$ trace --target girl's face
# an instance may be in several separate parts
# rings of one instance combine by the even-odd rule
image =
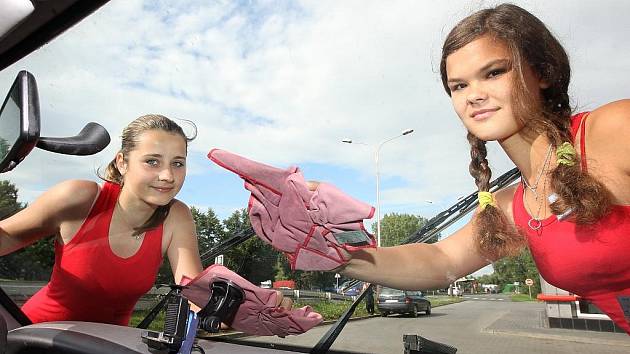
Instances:
[[[139,135],[136,147],[123,159],[122,154],[118,154],[116,160],[118,168],[123,176],[124,184],[123,191],[129,193],[145,203],[155,207],[168,204],[174,198],[181,188],[185,179],[186,171],[186,140],[179,135],[159,130],[148,130]]]
[[[501,142],[523,129],[524,123],[515,117],[515,108],[513,102],[513,90],[515,80],[519,80],[517,71],[512,68],[512,56],[505,43],[490,36],[482,36],[449,55],[446,60],[446,69],[452,102],[455,110],[465,126],[471,133],[480,139],[486,141],[496,140]],[[528,65],[523,65],[523,72],[526,90],[535,93],[532,97],[539,97],[543,85]]]

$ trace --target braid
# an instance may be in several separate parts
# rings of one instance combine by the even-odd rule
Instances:
[[[477,213],[473,221],[474,233],[477,241],[476,243],[480,252],[491,260],[495,260],[503,256],[516,254],[523,244],[523,238],[513,224],[508,221],[504,213],[497,207],[492,205],[488,205]],[[471,162],[469,168],[470,173],[474,178],[477,186],[480,192],[485,192],[489,191],[489,182],[491,177],[491,173],[486,156],[487,156],[486,142],[476,137],[469,132],[467,136],[469,142],[471,146]]]
[[[578,224],[592,224],[608,213],[612,204],[612,197],[610,192],[605,186],[586,171],[582,170],[578,156],[573,155],[569,164],[558,164],[556,168],[551,171],[551,188],[558,195],[558,200],[550,205],[553,214],[559,215],[570,209],[573,211],[571,218]],[[555,119],[546,119],[554,124],[546,124],[545,134],[556,148],[565,142],[572,142],[573,138],[570,129],[570,117],[568,116],[564,119],[559,119],[560,117],[553,115]]]

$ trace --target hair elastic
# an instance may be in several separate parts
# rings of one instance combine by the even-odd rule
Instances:
[[[576,152],[572,144],[568,142],[564,142],[556,149],[557,161],[559,165],[573,166],[575,163]]]
[[[489,205],[496,207],[496,204],[491,193],[486,191],[482,191],[478,192],[478,199],[481,210],[483,210]]]

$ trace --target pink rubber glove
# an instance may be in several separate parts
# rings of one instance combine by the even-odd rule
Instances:
[[[245,294],[245,300],[239,307],[231,323],[225,323],[235,329],[251,335],[276,335],[282,337],[301,334],[321,323],[323,319],[319,313],[313,312],[309,306],[288,310],[277,306],[278,295],[277,291],[269,289],[263,289],[254,285],[229,269],[221,265],[214,264],[205,269],[202,273],[192,280],[184,276],[180,284],[186,286],[181,292],[189,301],[202,308],[208,303],[211,293],[209,285],[217,278],[226,279],[241,287]]]
[[[375,238],[364,229],[363,220],[373,217],[374,208],[349,196],[330,184],[320,183],[315,191],[310,191],[302,174],[296,166],[284,170],[259,163],[220,149],[212,149],[208,155],[210,159],[219,165],[237,174],[245,180],[245,188],[251,192],[248,208],[249,217],[255,232],[260,238],[286,254],[292,269],[313,271],[332,270],[347,263],[348,259],[344,256],[345,252],[368,247],[376,247]]]

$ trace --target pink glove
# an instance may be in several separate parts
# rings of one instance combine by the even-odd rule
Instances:
[[[308,306],[297,309],[288,310],[276,306],[278,294],[275,290],[259,288],[222,265],[213,264],[207,268],[194,279],[183,277],[180,285],[187,286],[181,292],[189,301],[202,308],[209,302],[211,294],[210,287],[215,278],[219,278],[228,280],[239,286],[245,294],[245,300],[239,307],[231,323],[226,323],[235,329],[253,335],[276,335],[282,337],[301,334],[321,323],[323,319],[321,315],[315,312]]]
[[[320,183],[316,191],[309,191],[303,176],[296,166],[283,170],[252,161],[223,150],[213,149],[207,156],[219,165],[237,174],[245,180],[245,188],[251,192],[248,208],[250,220],[256,234],[262,239],[287,255],[292,269],[309,270],[332,270],[348,262],[342,250],[349,251],[369,247],[377,247],[373,236],[367,233],[363,225],[363,220],[373,217],[374,208],[345,194],[332,185],[325,183]]]

